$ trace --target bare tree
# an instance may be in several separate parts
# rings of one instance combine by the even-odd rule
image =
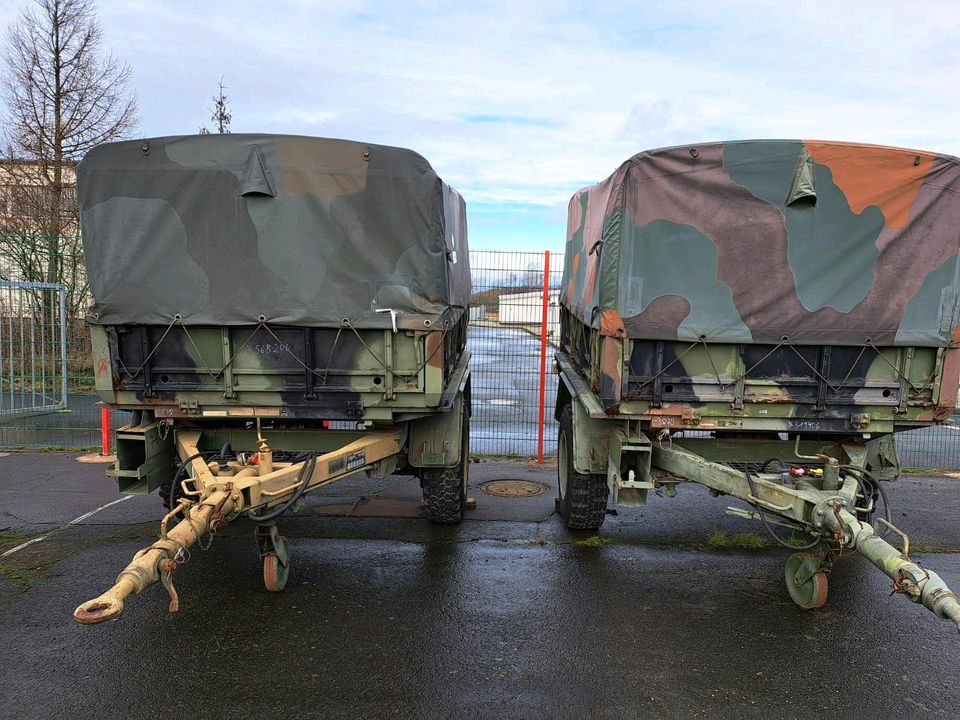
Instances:
[[[215,124],[218,134],[229,134],[232,115],[229,110],[228,102],[230,98],[224,94],[226,87],[221,76],[218,85],[218,94],[212,97],[214,104],[212,110],[211,121]],[[210,134],[210,130],[205,127],[200,127],[199,134],[203,135]]]
[[[543,284],[543,265],[542,261],[531,260],[527,264],[520,281],[520,286],[527,288],[540,288]]]
[[[86,289],[82,271],[74,168],[84,154],[95,146],[127,136],[138,124],[137,104],[129,67],[102,47],[102,36],[93,0],[34,0],[7,29],[2,52],[3,73],[0,79],[0,98],[4,104],[3,125],[7,141],[0,183],[7,186],[6,212],[0,214],[0,250],[10,255],[24,279],[68,284],[71,312],[76,312],[84,301]]]

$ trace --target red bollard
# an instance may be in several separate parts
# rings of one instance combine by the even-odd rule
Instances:
[[[111,418],[111,409],[104,404],[101,408],[101,450],[100,455],[107,456],[111,454],[112,437]]]

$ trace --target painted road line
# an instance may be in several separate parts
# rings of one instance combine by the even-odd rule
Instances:
[[[134,495],[126,495],[86,513],[70,521],[64,525],[46,534],[23,543],[0,554],[0,559],[13,554],[27,547],[50,537],[64,530],[69,527],[80,523],[105,509],[117,504],[131,499]]]

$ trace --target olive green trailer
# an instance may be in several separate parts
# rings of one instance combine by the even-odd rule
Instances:
[[[470,280],[465,207],[462,197],[438,177],[424,157],[405,149],[322,138],[237,134],[160,138],[103,145],[90,152],[77,169],[82,232],[93,304],[89,311],[97,391],[110,407],[132,412],[130,424],[117,429],[117,462],[109,471],[125,494],[159,491],[167,510],[159,540],[136,556],[105,595],[79,606],[74,616],[82,623],[99,622],[119,614],[125,597],[162,578],[177,606],[170,574],[194,543],[236,517],[254,519],[266,586],[276,592],[286,583],[290,554],[274,523],[282,512],[298,506],[304,494],[359,472],[380,478],[398,471],[420,476],[427,519],[441,523],[460,522],[465,510],[469,446],[470,380],[466,342]]]
[[[900,476],[893,433],[948,421],[956,403],[960,365],[960,159],[919,151],[845,143],[771,140],[710,143],[643,152],[626,161],[605,181],[577,192],[570,202],[565,263],[561,292],[561,343],[556,358],[561,381],[558,394],[560,511],[569,528],[594,529],[603,523],[609,497],[621,505],[645,505],[650,490],[671,497],[680,483],[693,481],[748,504],[729,512],[760,521],[777,542],[794,549],[786,570],[788,592],[801,607],[818,607],[827,600],[827,572],[845,550],[858,550],[893,579],[893,589],[960,625],[960,601],[936,574],[909,561],[909,538],[894,526],[883,483]],[[904,539],[900,551],[881,538],[891,532]]]

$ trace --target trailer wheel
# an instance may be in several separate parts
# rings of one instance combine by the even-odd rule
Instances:
[[[282,563],[277,555],[266,555],[263,559],[263,575],[265,588],[272,592],[279,592],[283,590],[287,582],[289,574],[289,566]]]
[[[558,469],[559,511],[568,528],[578,530],[594,530],[599,528],[605,519],[608,495],[609,491],[605,475],[580,473],[575,471],[573,460],[573,437],[572,414],[570,405],[566,405],[562,411],[559,422],[558,453]]]
[[[464,518],[467,503],[469,474],[469,410],[468,403],[464,402],[462,425],[461,456],[456,466],[449,468],[422,468],[420,474],[426,518],[429,522],[436,524],[459,524]]]
[[[800,607],[804,609],[815,609],[823,606],[826,602],[828,594],[828,582],[826,573],[822,571],[810,572],[809,564],[818,562],[815,556],[810,553],[802,552],[791,555],[787,562],[785,569],[785,579],[788,592],[792,600]]]
[[[289,574],[290,555],[288,544],[285,538],[278,533],[275,525],[260,525],[255,532],[263,562],[263,578],[266,589],[272,592],[281,592],[286,585]]]

